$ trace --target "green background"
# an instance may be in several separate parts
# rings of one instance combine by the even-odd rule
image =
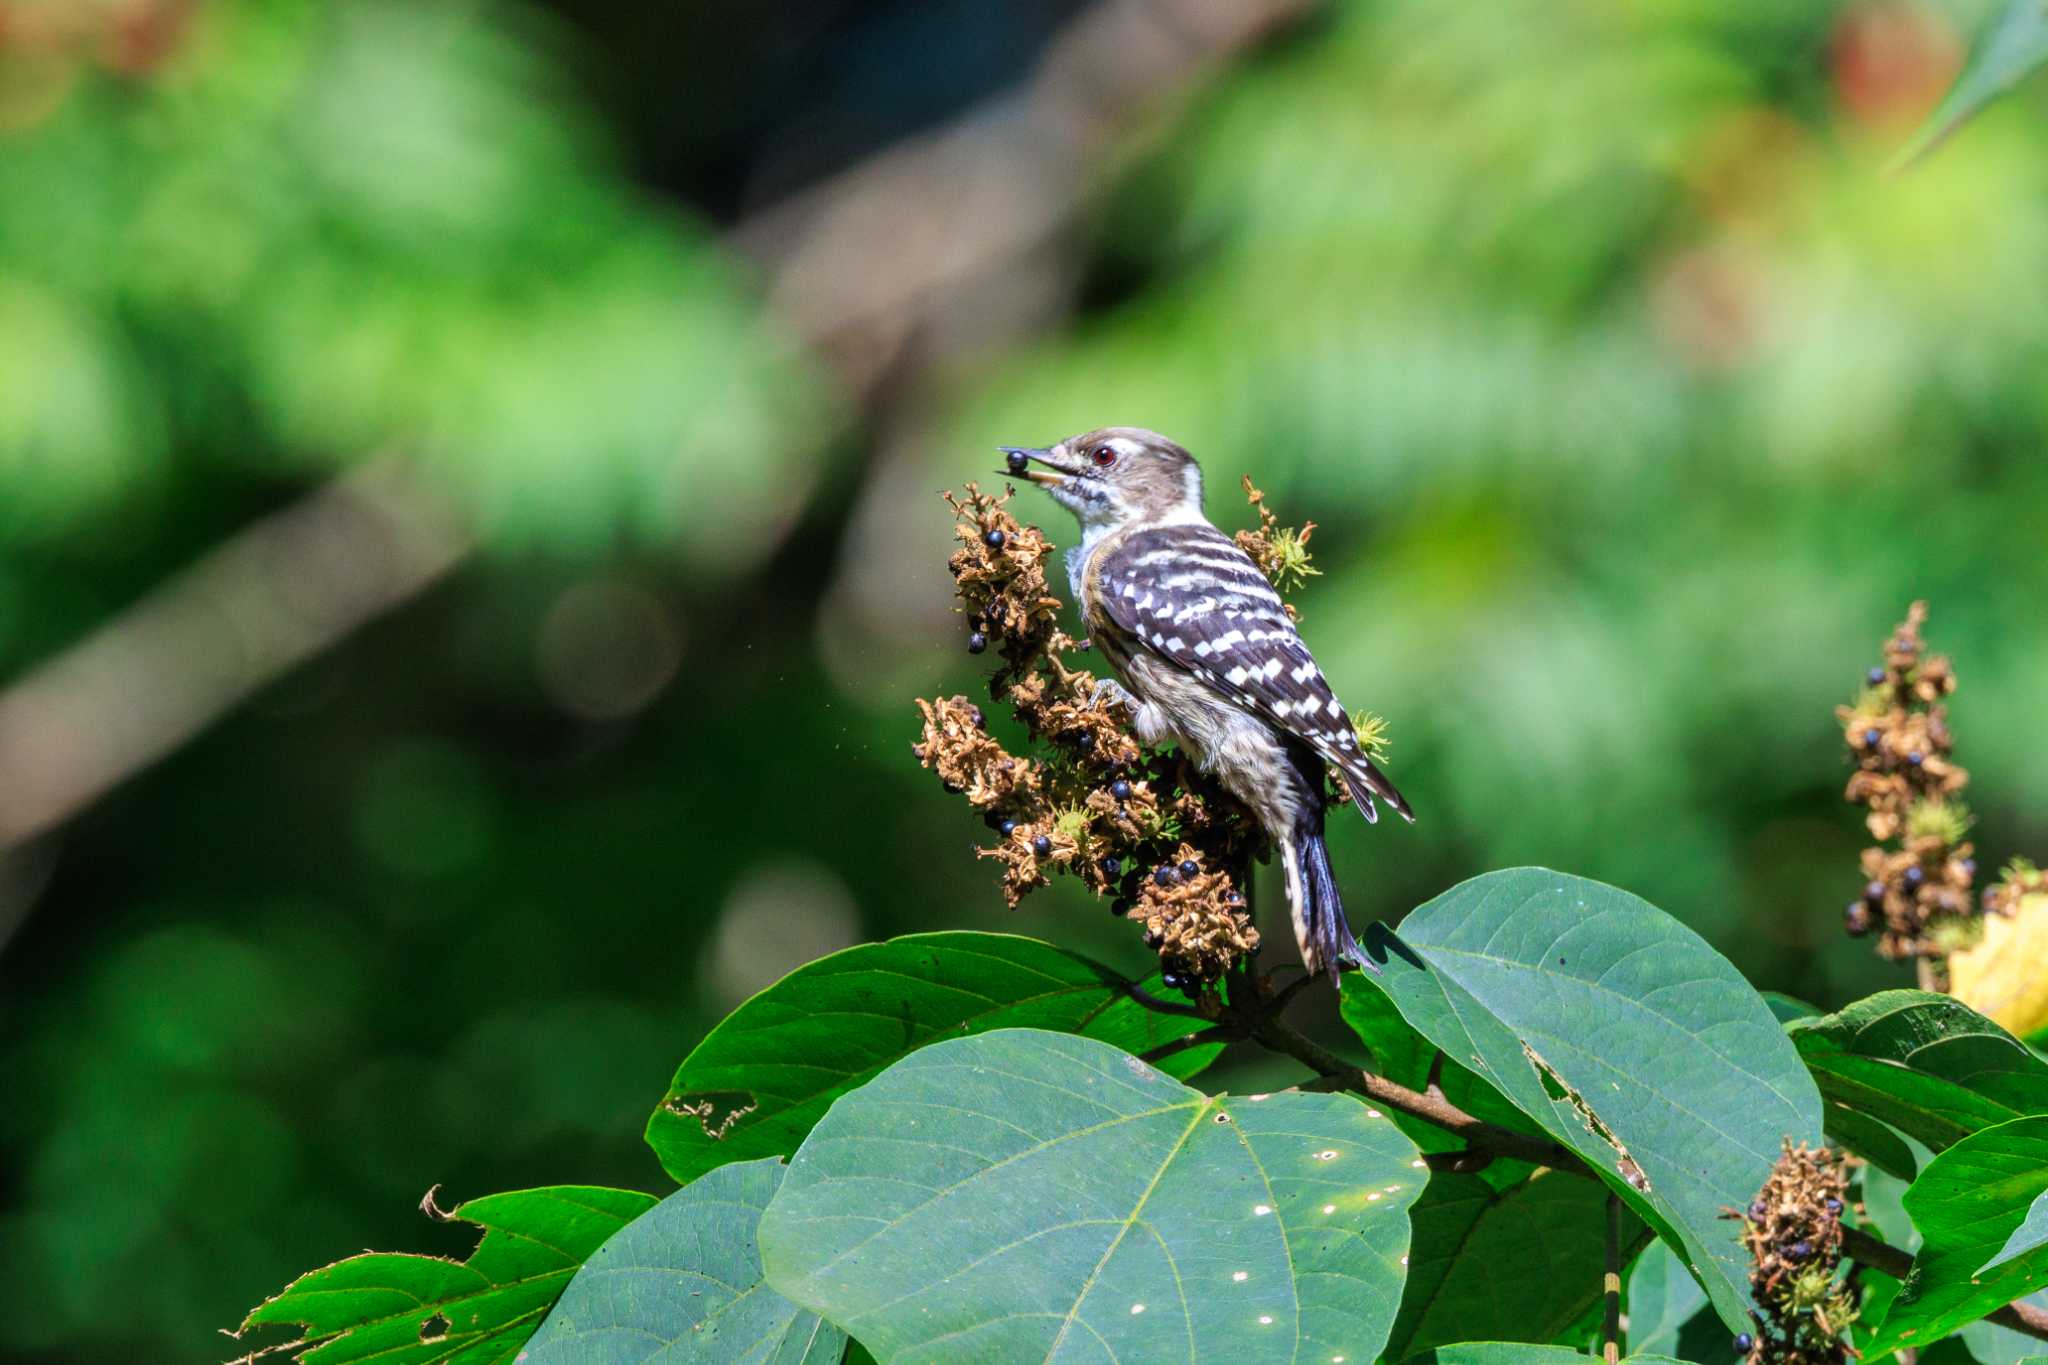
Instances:
[[[465,1254],[470,1234],[420,1219],[416,1201],[567,1181],[666,1191],[640,1131],[682,1056],[732,1006],[791,967],[851,942],[943,927],[1019,930],[1143,970],[1134,936],[1068,886],[1003,911],[970,814],[911,761],[915,697],[977,685],[948,596],[943,488],[988,473],[996,444],[1046,442],[1104,422],[1160,427],[1205,459],[1218,522],[1241,526],[1240,473],[1319,526],[1304,628],[1343,699],[1386,715],[1416,827],[1335,825],[1332,854],[1355,918],[1393,917],[1481,869],[1532,862],[1622,885],[1684,919],[1762,985],[1830,1006],[1905,978],[1838,933],[1862,842],[1833,716],[1914,596],[1962,675],[1953,715],[1984,867],[2048,847],[2041,683],[2048,675],[2048,384],[2048,120],[2025,90],[1905,176],[1881,173],[1953,73],[1981,6],[1756,1],[1305,5],[1216,60],[1175,68],[1176,39],[1115,27],[1144,6],[788,1],[752,6],[7,0],[0,8],[0,718],[61,658],[196,560],[351,471],[407,460],[409,493],[473,529],[477,547],[415,598],[377,615],[52,831],[0,849],[0,1278],[10,1289],[0,1353],[23,1362],[224,1357],[219,1329],[298,1272],[368,1246]],[[102,697],[56,688],[100,723],[0,753],[0,818],[64,761],[250,657],[269,628],[218,603],[226,630],[184,623],[158,668]],[[826,305],[946,259],[966,262],[904,322],[825,327]],[[884,158],[924,155],[808,256],[788,217]],[[279,552],[365,573],[379,547],[351,537]],[[1066,541],[1062,514],[1027,492],[1019,507]],[[948,130],[972,133],[964,160],[931,154]],[[1218,1084],[1263,1076],[1226,1056]]]

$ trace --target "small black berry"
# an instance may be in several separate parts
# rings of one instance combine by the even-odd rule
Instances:
[[[1012,473],[1023,474],[1028,465],[1028,457],[1022,450],[1012,450],[1007,452],[1007,467]]]
[[[1875,748],[1879,743],[1881,736],[1880,731],[1875,728],[1869,728],[1863,732],[1863,740],[1866,747]]]
[[[1755,1343],[1752,1335],[1745,1332],[1736,1335],[1733,1342],[1735,1352],[1739,1355],[1746,1356],[1753,1350]]]
[[[1122,868],[1121,859],[1113,855],[1103,857],[1100,861],[1100,868],[1106,878],[1117,878],[1120,874]]]
[[[1237,890],[1233,888],[1225,894],[1224,899],[1227,904],[1236,905],[1242,903],[1243,898],[1241,893]]]
[[[1811,1245],[1806,1241],[1802,1240],[1793,1243],[1785,1249],[1784,1255],[1787,1260],[1796,1262],[1808,1259],[1812,1253]]]
[[[1006,542],[1005,533],[999,529],[992,529],[983,536],[984,543],[991,549],[1000,550]]]
[[[1918,750],[1907,753],[1906,762],[1911,766],[1918,767],[1922,765],[1924,761],[1924,755]]]
[[[1762,1199],[1753,1202],[1749,1210],[1749,1215],[1752,1221],[1761,1221],[1768,1215],[1768,1207]]]
[[[1112,916],[1120,918],[1126,916],[1133,906],[1133,902],[1128,897],[1118,897],[1111,903],[1110,910]]]
[[[1886,670],[1880,667],[1872,667],[1867,674],[1870,685],[1875,686],[1881,685],[1886,681],[1887,675]]]
[[[1153,875],[1156,884],[1162,887],[1170,887],[1176,884],[1179,880],[1177,872],[1170,866],[1163,866],[1155,870]]]
[[[971,722],[976,729],[986,729],[986,716],[979,707],[972,707],[970,713]]]
[[[1843,1203],[1839,1198],[1829,1197],[1823,1201],[1824,1210],[1832,1214],[1839,1214],[1843,1208]]]
[[[1074,742],[1077,748],[1083,753],[1091,752],[1095,744],[1095,736],[1092,731],[1082,730],[1075,735]]]
[[[1179,988],[1185,995],[1192,999],[1198,997],[1202,982],[1202,978],[1192,975],[1188,975],[1181,980]]]
[[[1881,881],[1873,880],[1868,882],[1864,891],[1865,899],[1873,903],[1882,901],[1885,893],[1885,886]]]
[[[1869,932],[1872,926],[1872,918],[1868,905],[1860,900],[1849,904],[1844,913],[1844,923],[1846,931],[1851,935],[1859,937]]]
[[[983,818],[985,825],[992,830],[1000,830],[1005,818],[1000,813],[993,811],[984,812]]]
[[[1917,888],[1925,881],[1925,872],[1918,864],[1907,867],[1902,877],[1908,886]]]
[[[1185,983],[1184,979],[1179,973],[1172,971],[1162,972],[1162,985],[1169,989],[1184,989]]]
[[[1114,799],[1120,802],[1127,801],[1132,794],[1131,784],[1125,779],[1117,779],[1110,784],[1110,793]]]
[[[970,633],[967,640],[967,649],[970,654],[978,654],[984,651],[987,645],[987,637],[979,631]]]
[[[1977,871],[1977,865],[1975,859],[1962,859],[1958,865],[1965,876],[1974,878]]]
[[[1184,860],[1179,864],[1178,871],[1183,878],[1191,879],[1197,876],[1201,870],[1194,860]]]
[[[1163,934],[1155,930],[1147,930],[1143,940],[1147,947],[1156,950],[1164,941]]]
[[[1048,836],[1040,835],[1033,838],[1032,847],[1035,854],[1042,858],[1050,855],[1052,851],[1052,843]]]
[[[958,795],[964,790],[960,784],[950,781],[943,781],[942,788],[948,795]]]
[[[1006,837],[1013,833],[1017,826],[1017,822],[1014,818],[1004,817],[999,822],[996,828],[999,833]]]

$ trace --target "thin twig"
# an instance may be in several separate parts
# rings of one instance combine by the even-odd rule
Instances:
[[[1270,996],[1270,1002],[1265,1012],[1276,1015],[1283,1011],[1287,1004],[1299,993],[1317,979],[1315,975],[1304,972],[1302,976]],[[1270,976],[1264,985],[1270,987]]]
[[[1203,1019],[1209,1017],[1199,1008],[1190,1004],[1168,1001],[1152,995],[1135,983],[1127,983],[1124,988],[1126,994],[1146,1008],[1156,1012]]]
[[[1606,1205],[1605,1268],[1603,1281],[1604,1311],[1603,1342],[1603,1359],[1606,1365],[1619,1365],[1621,1350],[1621,1204],[1619,1197],[1610,1191]]]
[[[1156,1047],[1141,1055],[1141,1060],[1153,1064],[1193,1048],[1213,1043],[1225,1043],[1236,1040],[1240,1035],[1233,1029],[1221,1026],[1200,1030]]]

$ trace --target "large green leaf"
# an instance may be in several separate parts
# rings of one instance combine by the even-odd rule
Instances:
[[[1948,995],[1912,990],[1894,990],[1876,994],[1819,1019],[1793,1021],[1787,1029],[1827,1100],[1887,1123],[1937,1151],[1974,1132],[2031,1113],[2048,1113],[2048,1064],[1995,1023]]]
[[[2048,1286],[2048,1140],[2048,1117],[2036,1116],[2001,1124],[1962,1139],[1933,1159],[1905,1195],[1905,1206],[1924,1241],[1907,1282],[1878,1328],[1865,1357],[1872,1360],[1900,1347],[1930,1343],[2006,1304]]]
[[[1770,1173],[1784,1139],[1821,1140],[1821,1099],[1769,1007],[1720,954],[1675,919],[1629,893],[1588,880],[1534,868],[1491,873],[1459,885],[1410,914],[1397,936],[1376,925],[1369,950],[1384,972],[1371,980],[1431,1042],[1475,1071],[1577,1153],[1683,1254],[1731,1330],[1747,1323],[1748,1262],[1722,1210],[1745,1206]]]
[[[657,1357],[666,1365],[838,1365],[847,1343],[843,1333],[764,1286],[756,1237],[760,1216],[783,1179],[784,1166],[775,1158],[721,1167],[673,1194],[608,1240],[577,1272],[521,1358],[525,1365],[630,1365]]]
[[[1935,112],[1923,124],[1893,164],[1900,167],[1926,154],[1982,109],[2048,61],[2048,0],[2009,0],[2005,8],[1976,39],[1967,64]]]
[[[427,1255],[364,1253],[306,1274],[249,1313],[241,1330],[264,1324],[302,1325],[307,1345],[297,1358],[309,1365],[334,1365],[375,1359],[380,1365],[485,1365],[512,1360],[585,1259],[615,1233],[656,1204],[654,1196],[600,1187],[558,1186],[480,1197],[457,1206],[449,1216],[484,1227],[483,1239],[465,1263]]]
[[[682,1184],[725,1162],[793,1153],[833,1100],[917,1049],[941,1039],[1011,1027],[1039,1028],[1094,1038],[1132,1052],[1143,1052],[1206,1026],[1203,1020],[1149,1010],[1129,997],[1130,980],[1063,948],[1024,937],[965,931],[914,935],[857,947],[811,962],[759,993],[719,1024],[684,1060],[645,1134],[669,1174]],[[1191,1076],[1219,1050],[1206,1045],[1175,1056],[1163,1069]]]
[[[805,1142],[760,1227],[769,1284],[844,1327],[885,1361],[1019,1360],[1374,1359],[1395,1317],[1409,1240],[1407,1210],[1425,1184],[1416,1147],[1390,1122],[1348,1096],[1294,1093],[1211,1099],[1102,1042],[1043,1031],[1005,1030],[919,1050],[837,1103]]]
[[[1477,1175],[1436,1173],[1409,1214],[1413,1229],[1409,1273],[1387,1353],[1397,1359],[1428,1347],[1480,1337],[1541,1343],[1554,1341],[1600,1299],[1605,1260],[1607,1188],[1593,1181],[1557,1172],[1543,1172],[1503,1192]],[[1651,1235],[1632,1215],[1626,1221],[1624,1256],[1633,1255]]]

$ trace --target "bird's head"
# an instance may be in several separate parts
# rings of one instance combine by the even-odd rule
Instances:
[[[1072,437],[1046,448],[1001,447],[1007,457],[1007,473],[1035,482],[1076,515],[1084,528],[1167,521],[1178,515],[1200,516],[1203,482],[1199,466],[1184,448],[1156,432],[1134,427],[1107,427]]]

